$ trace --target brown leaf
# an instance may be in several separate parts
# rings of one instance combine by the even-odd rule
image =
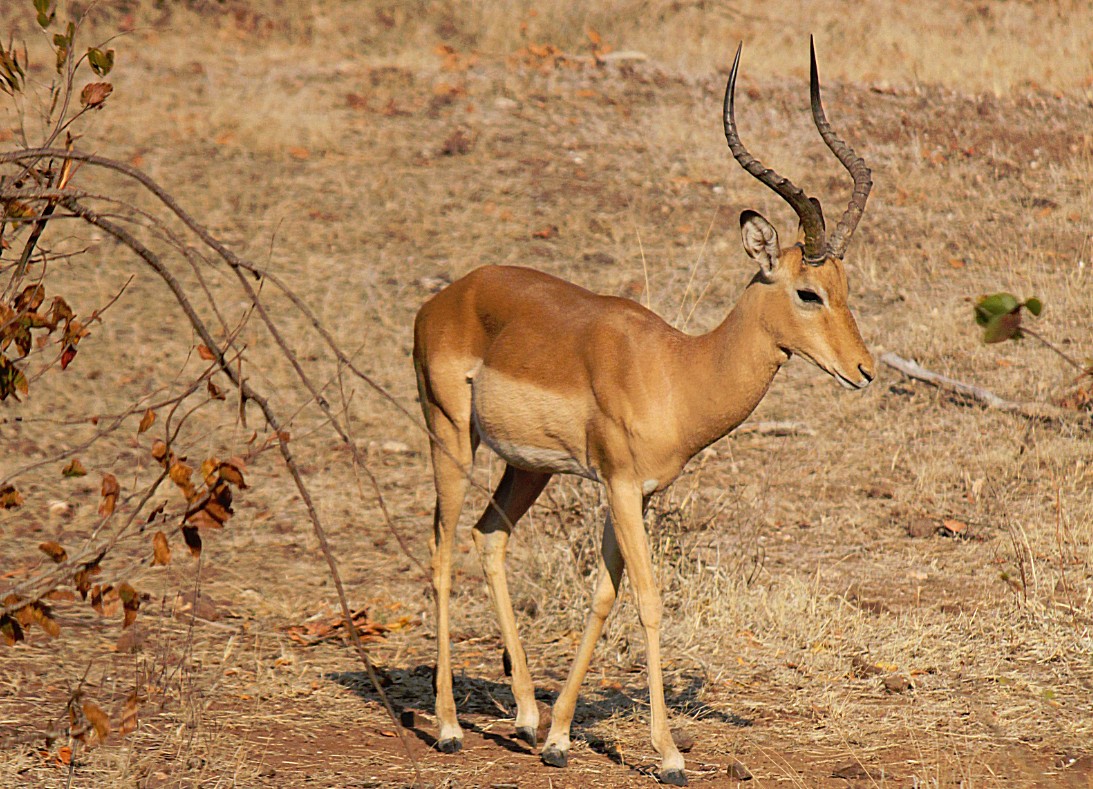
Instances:
[[[213,456],[204,460],[200,468],[202,477],[206,485],[212,486],[217,480],[215,473],[219,465],[219,460]]]
[[[190,524],[183,524],[181,528],[184,540],[192,555],[195,559],[201,555],[202,543],[197,526]]]
[[[78,458],[74,458],[61,470],[64,477],[81,477],[86,475],[87,471]]]
[[[164,463],[168,456],[169,452],[167,444],[160,439],[156,439],[153,443],[151,449],[152,456],[157,462]]]
[[[161,531],[157,531],[153,538],[153,557],[152,566],[160,565],[165,566],[170,563],[170,548],[165,534]]]
[[[197,346],[198,355],[204,360],[209,361],[213,361],[216,357],[212,350],[208,346],[201,344]]]
[[[0,616],[0,637],[8,646],[12,646],[16,643],[24,640],[23,628],[16,619],[7,614],[4,614]]]
[[[169,468],[169,475],[172,481],[182,490],[188,501],[192,501],[196,497],[197,493],[196,489],[191,480],[193,469],[187,464],[177,461]]]
[[[88,107],[95,107],[100,106],[113,91],[113,86],[109,83],[101,82],[87,84],[82,90],[80,96],[81,104]]]
[[[92,702],[85,702],[81,705],[84,714],[93,727],[97,735],[100,742],[104,741],[110,733],[111,729],[109,718],[97,705]]]
[[[52,615],[51,609],[44,603],[37,601],[29,606],[33,619],[34,623],[41,627],[49,636],[56,638],[60,633],[60,627]]]
[[[187,516],[187,520],[192,527],[197,528],[221,528],[223,521],[217,521],[214,516],[207,511],[207,507],[214,503],[210,501],[204,508],[191,513]]]
[[[289,156],[298,160],[306,160],[310,158],[311,154],[308,149],[300,146],[292,146],[287,149]]]
[[[554,225],[548,225],[532,233],[532,237],[543,239],[549,239],[558,235],[559,231],[558,227]]]
[[[245,469],[245,462],[242,458],[236,457],[232,457],[220,464],[218,471],[220,479],[224,480],[234,485],[241,490],[247,488],[242,473]]]
[[[36,311],[41,305],[45,298],[45,290],[43,285],[39,284],[33,284],[25,287],[16,298],[13,303],[13,307],[16,312],[29,312]]]
[[[124,609],[124,615],[123,628],[127,628],[135,621],[141,602],[141,595],[127,582],[122,582],[118,587],[118,593]]]
[[[113,474],[105,473],[102,480],[101,494],[103,498],[98,510],[99,514],[104,517],[107,517],[113,513],[115,508],[120,489],[116,478]]]
[[[210,380],[207,383],[207,392],[212,399],[219,400],[226,400],[226,396],[220,388]]]
[[[71,763],[72,757],[72,748],[66,745],[59,748],[56,755],[56,761],[59,766],[67,766]]]
[[[65,348],[60,357],[60,362],[62,371],[66,369],[73,360],[77,353],[77,349],[75,345],[69,344]]]
[[[24,502],[23,496],[15,489],[13,485],[8,484],[0,488],[0,508],[7,509],[12,509],[22,505]]]
[[[150,407],[143,414],[138,427],[138,434],[146,432],[153,424],[156,418],[155,412]]]
[[[127,697],[121,708],[115,716],[117,721],[116,726],[117,732],[119,736],[123,736],[135,730],[138,724],[137,716],[140,708],[141,700],[140,694],[135,691]]]
[[[40,543],[39,549],[57,563],[63,562],[67,557],[67,552],[59,543],[50,541]]]

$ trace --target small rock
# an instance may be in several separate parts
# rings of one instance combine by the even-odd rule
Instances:
[[[852,673],[856,676],[862,678],[883,673],[882,669],[874,663],[859,655],[855,655],[852,659]]]
[[[727,767],[726,771],[730,778],[740,781],[747,781],[751,780],[753,776],[743,763],[737,760],[733,760]]]
[[[671,729],[671,735],[676,746],[681,752],[686,753],[692,750],[695,744],[695,738],[682,728]]]
[[[915,517],[908,521],[906,525],[906,533],[912,538],[924,538],[932,536],[937,531],[937,525],[930,519],[923,517]]]
[[[860,763],[855,761],[847,763],[833,770],[831,777],[849,780],[856,779],[874,779],[874,774]]]
[[[902,693],[913,688],[913,684],[911,683],[910,679],[900,674],[892,674],[884,678],[883,685],[886,691],[890,693]]]
[[[417,285],[426,292],[432,293],[436,293],[444,289],[447,285],[451,284],[451,278],[442,274],[440,275],[426,276],[420,277],[417,281]]]
[[[380,449],[386,454],[397,454],[401,455],[414,453],[412,449],[407,443],[395,440],[387,440],[382,443]]]
[[[276,769],[269,765],[264,765],[260,770],[258,774],[259,778],[272,778],[276,776]]]

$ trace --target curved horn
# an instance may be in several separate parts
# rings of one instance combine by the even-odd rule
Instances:
[[[734,116],[734,93],[742,47],[742,41],[737,50],[725,94],[723,110],[725,135],[730,149],[734,157],[745,170],[780,196],[793,208],[800,220],[805,232],[804,258],[806,262],[817,266],[826,259],[827,253],[822,216],[804,192],[790,181],[771,169],[766,168],[745,149],[737,134]]]
[[[831,236],[830,248],[831,254],[841,259],[845,252],[849,240],[863,213],[872,184],[870,171],[862,158],[857,156],[851,147],[837,136],[826,119],[820,96],[818,72],[813,39],[810,35],[810,55],[811,63],[810,84],[811,106],[815,124],[823,140],[854,179],[854,190],[847,208]]]

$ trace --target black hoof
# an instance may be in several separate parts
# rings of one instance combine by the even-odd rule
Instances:
[[[687,779],[682,769],[669,769],[659,773],[658,777],[660,782],[667,785],[680,786],[687,786]]]
[[[568,761],[566,752],[561,751],[555,747],[548,747],[541,752],[541,761],[546,765],[559,768],[566,767]]]
[[[505,677],[512,677],[512,662],[508,649],[504,647],[502,656],[503,670]]]
[[[515,733],[516,738],[525,742],[533,748],[537,746],[537,734],[535,728],[524,726],[526,727],[517,727]]]
[[[462,739],[450,738],[448,739],[442,740],[437,743],[437,748],[440,752],[448,754],[454,754],[459,752],[463,746]]]

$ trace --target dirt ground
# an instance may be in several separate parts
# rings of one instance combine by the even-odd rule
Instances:
[[[840,3],[610,3],[367,3],[293,13],[276,2],[103,3],[87,25],[85,46],[120,30],[114,94],[78,145],[144,169],[235,251],[278,273],[308,301],[362,369],[412,412],[418,410],[410,352],[413,313],[432,292],[484,262],[528,265],[639,302],[693,334],[716,327],[754,272],[739,245],[738,214],[754,207],[792,238],[792,210],[735,164],[722,138],[720,105],[732,49],[745,40],[736,111],[741,138],[754,154],[824,201],[830,223],[851,192],[849,179],[820,141],[808,115],[807,33],[815,32],[828,118],[873,168],[874,191],[848,253],[852,307],[873,354],[892,352],[1015,401],[1048,403],[1070,389],[1073,371],[1034,340],[984,347],[971,316],[975,296],[1004,289],[1046,304],[1034,327],[1073,357],[1093,356],[1093,18],[1083,2],[867,3],[851,15]],[[799,423],[787,436],[741,431],[699,455],[647,516],[665,603],[665,677],[672,728],[694,744],[685,755],[693,786],[737,786],[742,765],[757,787],[1093,787],[1093,448],[1089,410],[1038,420],[973,404],[882,367],[866,391],[846,392],[798,358],[785,367],[750,421]],[[501,643],[468,531],[486,496],[472,489],[459,531],[453,611],[456,698],[467,739],[460,755],[436,753],[431,678],[435,647],[427,546],[434,497],[424,433],[357,379],[344,380],[305,320],[271,292],[269,303],[290,342],[348,416],[410,555],[403,552],[346,452],[256,323],[244,329],[249,373],[292,418],[292,446],[326,524],[352,604],[389,631],[368,646],[403,729],[401,741],[351,647],[322,628],[337,617],[332,582],[302,503],[273,452],[253,458],[229,525],[206,538],[200,564],[178,544],[168,567],[148,566],[148,535],[122,543],[104,574],[148,592],[133,637],[77,600],[54,603],[60,637],[34,630],[16,647],[0,647],[0,786],[388,787],[414,783],[440,787],[629,787],[655,784],[641,628],[625,588],[583,686],[568,768],[551,769],[513,735],[514,704],[501,663]],[[87,313],[137,275],[66,372],[44,376],[24,404],[0,404],[0,478],[87,439],[95,428],[68,418],[116,411],[190,369],[194,339],[160,283],[128,253],[84,228],[67,225],[51,242],[87,250],[51,274]],[[588,602],[605,500],[594,483],[556,478],[513,535],[508,575],[545,723],[574,653]],[[41,541],[75,544],[93,534],[101,471],[113,471],[130,491],[157,469],[134,425],[80,454],[89,476],[63,478],[60,461],[18,477],[25,506],[0,512],[0,591],[42,570]],[[67,759],[46,736],[77,686],[110,714],[140,690],[139,728]],[[192,457],[237,455],[261,420],[242,426],[231,401],[196,413],[178,440]],[[32,13],[4,5],[1,31],[36,42]],[[489,490],[501,467],[483,448],[474,479]],[[4,107],[0,148],[16,146],[17,115]],[[37,82],[49,80],[49,53],[38,53]],[[217,294],[232,283],[209,276]]]

